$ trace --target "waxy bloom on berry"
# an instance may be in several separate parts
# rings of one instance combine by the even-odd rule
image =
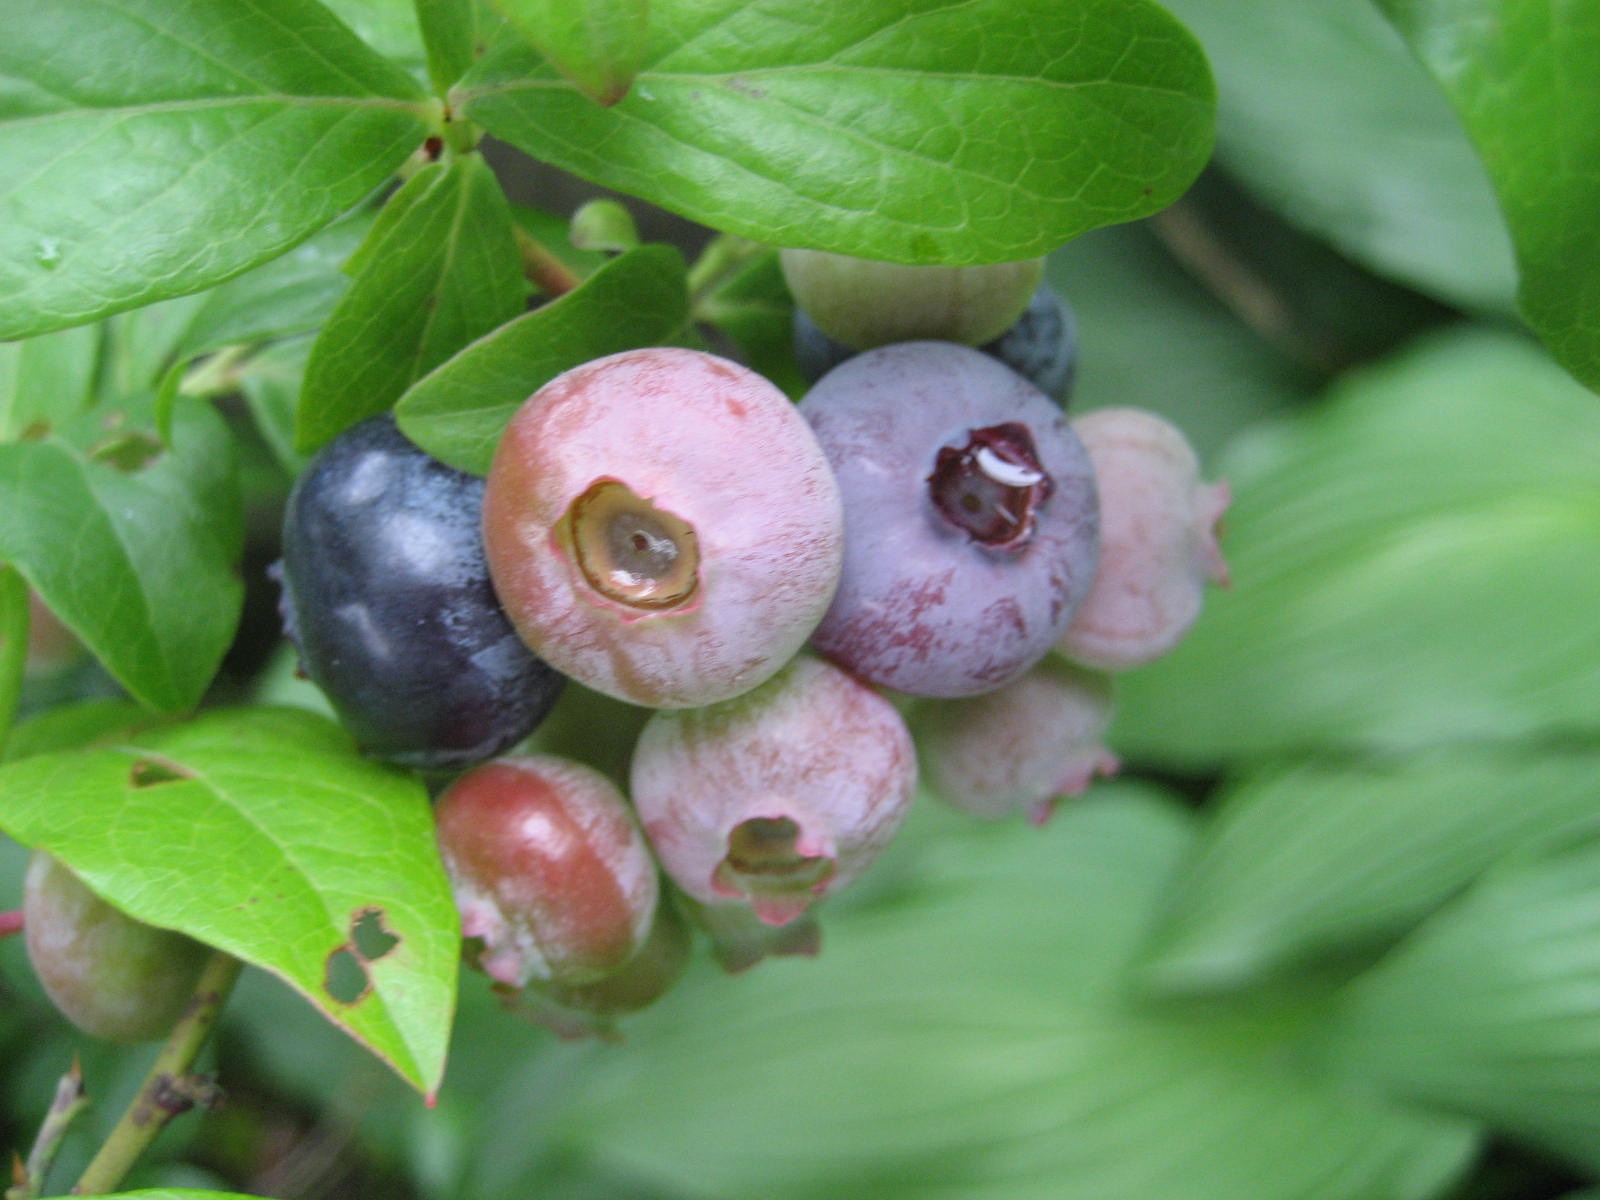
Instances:
[[[916,762],[910,736],[895,706],[833,665],[802,655],[762,686],[736,699],[696,710],[654,713],[640,736],[630,782],[637,810],[663,867],[690,897],[708,905],[746,903],[766,925],[784,925],[802,916],[813,901],[842,887],[858,876],[887,844],[901,824],[915,786]]]
[[[1105,671],[1123,671],[1151,661],[1172,649],[1198,617],[1207,580],[1226,586],[1229,575],[1217,540],[1217,524],[1231,501],[1227,483],[1203,483],[1197,457],[1180,430],[1156,414],[1133,408],[1105,408],[1088,413],[1072,423],[1092,459],[1100,498],[1101,522],[1100,561],[1086,599],[1079,605],[1058,646],[1071,661]]]

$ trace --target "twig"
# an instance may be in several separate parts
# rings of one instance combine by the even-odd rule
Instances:
[[[202,972],[190,1003],[149,1071],[140,1090],[72,1190],[75,1195],[113,1193],[142,1153],[174,1117],[197,1105],[215,1106],[221,1095],[214,1081],[190,1071],[214,1024],[241,969],[240,961],[220,951],[214,951]]]
[[[70,1124],[88,1105],[80,1063],[75,1058],[71,1068],[60,1080],[50,1107],[36,1137],[25,1164],[14,1162],[13,1171],[15,1183],[5,1194],[5,1200],[34,1200],[42,1194],[44,1183]]]
[[[514,228],[514,235],[525,276],[545,294],[553,299],[572,291],[582,282],[574,272],[540,241],[520,228]]]

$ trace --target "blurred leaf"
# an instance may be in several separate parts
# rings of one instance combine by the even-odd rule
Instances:
[[[647,40],[649,0],[492,0],[496,6],[554,67],[592,101],[609,107],[625,95],[644,57]]]
[[[1369,973],[1355,981],[1325,1027],[1324,1057],[1338,1069],[1365,1083],[1478,1118],[1594,1169],[1600,1166],[1600,953],[1600,845],[1592,831],[1589,837],[1505,863],[1423,926]]]
[[[1229,789],[1168,903],[1147,974],[1164,987],[1234,986],[1317,954],[1370,952],[1404,933],[1500,858],[1541,838],[1593,824],[1600,791],[1600,751],[1484,748],[1470,751],[1455,749],[1365,765],[1299,764],[1251,775]]]
[[[443,97],[466,72],[478,56],[478,21],[480,6],[476,0],[414,0],[416,20],[426,49],[429,76],[435,93]]]
[[[1600,15],[1590,9],[1544,0],[1377,0],[1379,5],[1448,94],[1488,167],[1515,244],[1521,276],[1519,298],[1522,314],[1567,369],[1589,386],[1600,390],[1600,174],[1600,88]]]
[[[239,373],[239,386],[257,429],[289,476],[296,477],[312,457],[295,449],[294,435],[297,407],[307,362],[314,346],[314,338],[306,335],[277,343],[254,355],[243,365]]]
[[[72,419],[88,405],[100,354],[101,331],[92,327],[78,327],[20,341],[0,343],[0,442],[13,441],[32,429],[36,431],[62,418]]]
[[[1168,0],[1167,7],[1199,37],[1218,80],[1217,151],[1220,162],[1293,223],[1319,235],[1371,269],[1449,302],[1499,314],[1512,311],[1515,279],[1510,243],[1486,173],[1449,106],[1373,5],[1342,0],[1299,0],[1292,4],[1262,4],[1252,0]]]
[[[48,850],[72,867],[92,889],[139,920],[183,932],[280,976],[421,1091],[431,1093],[440,1083],[453,1005],[459,942],[455,909],[436,851],[425,789],[413,778],[362,759],[336,724],[292,708],[214,711],[189,723],[141,733],[114,747],[32,757],[0,768],[0,824],[21,842]],[[352,952],[358,922],[375,921],[400,940],[379,958],[364,961]],[[354,971],[367,990],[345,993],[333,972],[340,965]]]
[[[14,564],[55,613],[138,700],[160,711],[179,712],[197,705],[233,638],[243,592],[237,570],[244,528],[231,434],[224,421],[206,405],[186,405],[176,414],[171,441],[163,446],[151,431],[147,402],[132,402],[88,414],[47,440],[0,445],[0,558]]]
[[[469,346],[412,386],[396,407],[396,416],[407,435],[430,453],[458,469],[486,474],[496,445],[511,415],[534,391],[561,372],[601,356],[643,346],[670,344],[682,336],[688,324],[684,259],[674,247],[650,243],[608,263],[575,290],[508,323]]]
[[[320,0],[329,9],[363,41],[383,57],[420,71],[425,59],[416,0]]]
[[[956,6],[925,0],[820,8],[808,0],[749,5],[743,0],[656,0],[644,63],[628,95],[609,109],[596,106],[531,53],[510,47],[481,61],[461,87],[468,117],[535,157],[671,209],[708,226],[776,244],[807,246],[905,262],[1018,260],[1043,254],[1087,229],[1148,214],[1174,199],[1194,177],[1210,150],[1213,95],[1207,64],[1186,32],[1160,8],[1143,0],[973,0]]]
[[[0,98],[0,161],[21,165],[0,188],[0,339],[27,336],[210,286],[287,250],[358,201],[392,172],[428,133],[419,89],[409,77],[357,40],[313,0],[57,0],[52,4],[0,6],[0,73],[11,81]]]
[[[356,276],[319,335],[306,368],[297,421],[297,447],[313,450],[347,427],[390,407],[411,384],[463,346],[522,312],[526,290],[515,248],[509,211],[494,175],[479,155],[468,155],[449,164],[434,164],[419,172],[393,196],[349,266]]]
[[[1195,765],[1321,746],[1405,749],[1434,744],[1522,738],[1600,725],[1600,499],[1594,467],[1600,460],[1600,407],[1543,353],[1520,340],[1479,332],[1438,338],[1338,386],[1321,410],[1239,441],[1219,472],[1233,482],[1236,500],[1225,521],[1224,548],[1234,575],[1231,592],[1213,592],[1197,626],[1168,658],[1124,676],[1111,744],[1122,752]]]
[[[176,361],[187,329],[208,300],[206,294],[188,294],[115,314],[103,323],[107,333],[103,354],[105,366],[100,390],[102,397],[112,399],[156,388]]]
[[[128,700],[102,698],[51,707],[20,722],[10,731],[0,761],[13,761],[39,754],[70,750],[103,743],[112,738],[122,738],[159,722],[148,710]]]
[[[713,325],[736,344],[742,361],[794,397],[802,395],[810,386],[796,364],[793,346],[793,301],[783,277],[776,249],[758,248],[759,252],[736,263],[694,298],[695,316]]]
[[[510,1130],[536,1129],[562,1147],[587,1150],[605,1172],[658,1181],[665,1192],[714,1200],[870,1196],[877,1200],[1124,1200],[1177,1197],[1187,1200],[1424,1200],[1461,1169],[1475,1142],[1472,1127],[1332,1088],[1300,1069],[1292,1049],[1326,1002],[1300,995],[1234,1008],[1139,1010],[1124,1003],[1125,967],[1191,838],[1186,819],[1173,805],[1131,787],[1108,787],[1063,811],[1042,831],[1019,822],[983,826],[923,809],[946,830],[910,890],[829,922],[820,959],[771,961],[737,978],[703,970],[628,1026],[628,1050],[543,1059],[483,1097],[485,1153],[458,1194],[463,1200],[530,1192],[535,1178],[513,1174],[504,1163]]]
[[[1182,428],[1206,462],[1242,428],[1254,424],[1264,415],[1310,397],[1317,378],[1252,331],[1240,319],[1226,310],[1166,253],[1146,223],[1099,230],[1074,240],[1047,259],[1046,279],[1072,308],[1079,331],[1079,350],[1072,401],[1073,410],[1131,404],[1160,413]]]

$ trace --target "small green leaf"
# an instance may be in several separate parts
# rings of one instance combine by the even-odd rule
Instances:
[[[1328,1063],[1365,1083],[1489,1122],[1500,1130],[1534,1142],[1593,1169],[1600,1168],[1600,984],[1600,844],[1591,834],[1543,854],[1508,861],[1435,917],[1351,987],[1326,1024],[1322,1053]]]
[[[426,792],[413,778],[362,759],[339,727],[319,716],[289,708],[216,711],[185,724],[138,734],[122,744],[95,750],[32,757],[0,768],[0,826],[24,844],[45,848],[72,867],[92,889],[139,920],[183,932],[278,975],[422,1092],[434,1093],[441,1078],[453,1008],[459,949],[456,913],[435,846]],[[375,920],[397,940],[389,952],[369,960],[350,953],[356,923]],[[335,962],[355,970],[360,988],[331,996],[328,975]]]
[[[1149,1200],[1153,1197],[1213,1200],[1426,1200],[1463,1168],[1475,1142],[1472,1126],[1333,1086],[1300,1064],[1295,1047],[1315,1027],[1327,998],[1312,991],[1226,1007],[1141,1009],[1126,1002],[1126,967],[1190,841],[1185,814],[1149,791],[1123,786],[1104,788],[1038,830],[1022,822],[979,826],[949,813],[944,835],[889,901],[825,919],[824,950],[815,960],[774,960],[734,980],[707,970],[629,1023],[627,1052],[567,1061],[567,1111],[543,1103],[541,1127],[559,1142],[677,1195],[800,1200],[824,1196],[870,1196],[877,1200]],[[548,1097],[553,1080],[507,1079],[506,1097],[531,1098],[484,1130],[488,1139],[530,1126],[534,1098]]]
[[[1600,90],[1592,85],[1600,75],[1600,22],[1593,11],[1544,0],[1378,0],[1380,6],[1442,86],[1474,140],[1492,178],[1516,248],[1521,277],[1518,295],[1523,315],[1563,365],[1591,388],[1600,389],[1600,168]]]
[[[479,155],[471,155],[421,170],[393,197],[355,257],[355,278],[319,335],[306,369],[297,421],[297,446],[302,450],[314,449],[350,425],[389,408],[412,383],[462,347],[522,312],[527,291],[520,272],[509,210],[495,177]]]
[[[428,452],[459,469],[484,475],[506,424],[517,408],[537,389],[559,373],[601,356],[639,347],[675,343],[688,327],[684,260],[674,247],[649,243],[605,265],[576,290],[509,323],[471,345],[417,383],[395,408],[402,429]]]
[[[415,0],[416,19],[426,48],[429,78],[436,94],[443,98],[479,55],[479,19],[481,8],[478,0]]]
[[[496,7],[581,93],[602,106],[613,105],[625,95],[644,57],[647,41],[649,0],[492,0]]]
[[[778,251],[745,244],[743,248],[729,247],[735,260],[694,296],[695,317],[717,328],[739,347],[742,361],[796,398],[810,387],[798,368],[794,354],[794,305],[780,267]],[[727,241],[720,239],[711,246],[725,245]],[[741,254],[746,249],[756,249],[755,254]],[[715,251],[708,247],[706,259]]]
[[[1503,315],[1514,308],[1515,272],[1510,243],[1487,174],[1447,103],[1373,5],[1345,0],[1296,0],[1291,4],[1256,4],[1230,0],[1168,0],[1166,5],[1200,40],[1218,78],[1217,161],[1293,224],[1319,235],[1371,270],[1457,305]]]
[[[1593,823],[1600,789],[1600,751],[1484,748],[1423,754],[1363,765],[1301,764],[1254,774],[1228,789],[1170,899],[1154,942],[1148,976],[1165,987],[1182,988],[1232,987],[1301,963],[1308,957],[1383,949],[1508,852]]]
[[[720,229],[775,244],[814,247],[893,261],[974,263],[1025,259],[1045,253],[1087,229],[1150,214],[1175,198],[1191,182],[1210,150],[1213,99],[1210,75],[1195,42],[1163,9],[1144,0],[978,0],[818,6],[807,0],[750,5],[744,0],[656,0],[645,59],[629,95],[609,109],[596,106],[532,54],[510,47],[486,57],[461,85],[467,114],[494,134],[539,158]]]
[[[1124,676],[1111,744],[1123,751],[1191,765],[1319,747],[1409,748],[1539,736],[1600,726],[1600,499],[1594,472],[1600,457],[1600,407],[1538,348],[1522,340],[1480,332],[1437,337],[1373,370],[1347,376],[1321,409],[1238,440],[1229,459],[1208,472],[1230,478],[1236,499],[1226,519],[1223,546],[1233,572],[1232,590],[1209,594],[1200,622],[1169,657]]]
[[[157,710],[175,712],[193,708],[205,690],[234,635],[244,591],[236,570],[244,528],[232,439],[224,421],[206,405],[185,406],[176,414],[171,441],[164,448],[152,431],[145,405],[122,406],[128,420],[110,433],[101,424],[111,413],[93,412],[56,438],[0,445],[0,559],[14,563],[46,603],[135,697]]]
[[[292,247],[378,186],[422,140],[428,128],[419,88],[405,73],[370,50],[312,0],[60,0],[51,4],[0,6],[0,73],[11,82],[0,97],[0,160],[15,165],[0,186],[0,339],[21,337],[211,286]]]
[[[0,343],[0,442],[14,441],[25,435],[38,435],[60,420],[75,418],[88,404],[100,356],[101,330],[82,326],[15,342]]]

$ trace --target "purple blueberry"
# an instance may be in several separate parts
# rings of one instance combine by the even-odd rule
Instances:
[[[303,671],[326,693],[341,719],[367,754],[398,764],[425,770],[454,770],[489,758],[527,736],[553,705],[565,680],[524,646],[499,605],[489,579],[479,529],[484,481],[441,464],[409,441],[386,413],[351,428],[326,446],[297,481],[287,504],[280,571],[285,629],[298,646]]]
[[[1071,392],[1077,357],[1077,331],[1071,309],[1049,283],[1041,283],[1023,313],[1005,333],[978,348],[1028,379],[1045,394],[1064,404]],[[860,352],[830,337],[797,305],[793,315],[793,348],[802,374],[813,384],[832,369]]]
[[[918,696],[951,697],[989,692],[1020,676],[1054,645],[1090,587],[1098,554],[1099,514],[1091,462],[1060,409],[1027,381],[978,350],[942,342],[911,342],[866,352],[835,369],[813,388],[800,405],[834,467],[845,506],[845,559],[838,593],[812,638],[816,649],[865,680]]]

